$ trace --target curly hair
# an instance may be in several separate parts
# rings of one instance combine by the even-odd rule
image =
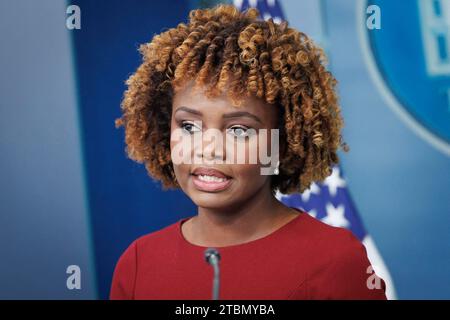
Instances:
[[[124,125],[126,146],[125,151],[129,158],[145,165],[149,176],[162,182],[163,189],[179,188],[171,161],[170,142],[172,102],[174,93],[189,80],[195,80],[195,87],[204,86],[208,88],[204,93],[210,98],[222,93],[229,80],[230,84],[225,90],[235,106],[240,106],[243,98],[253,95],[280,109],[279,115],[280,143],[284,144],[284,151],[280,156],[279,174],[271,177],[271,189],[273,193],[277,190],[285,194],[304,191],[315,181],[322,181],[331,174],[333,165],[339,163],[337,151],[340,146],[346,153],[349,149],[341,135],[343,124],[335,88],[337,81],[325,67],[327,60],[323,51],[305,34],[289,27],[287,22],[274,23],[272,19],[265,21],[258,18],[260,12],[253,7],[241,13],[235,6],[220,4],[213,8],[192,10],[189,14],[189,21],[154,36],[151,42],[139,45],[139,51],[143,57],[143,62],[126,82],[127,87],[121,105],[122,116],[114,121],[116,128]]]

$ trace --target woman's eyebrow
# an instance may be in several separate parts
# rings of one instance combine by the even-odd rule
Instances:
[[[251,113],[244,111],[237,111],[235,112],[227,113],[222,116],[225,119],[231,118],[246,117],[252,118],[262,124],[262,122],[259,117]],[[176,109],[175,114],[179,111],[183,111],[197,115],[202,116],[202,112],[189,108],[185,106],[180,106],[180,107]]]
[[[255,115],[245,111],[238,111],[229,113],[223,115],[223,118],[231,118],[244,117],[248,117],[253,119],[261,123],[262,125],[262,121]]]
[[[177,109],[175,112],[176,113],[179,111],[183,111],[194,114],[201,116],[202,116],[202,113],[199,111],[183,106],[182,106],[178,108]]]

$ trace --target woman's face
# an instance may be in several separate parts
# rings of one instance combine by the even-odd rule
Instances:
[[[192,80],[180,90],[174,94],[171,122],[171,141],[172,161],[177,180],[182,189],[198,207],[229,210],[237,207],[259,193],[267,196],[270,192],[270,181],[271,175],[261,173],[261,168],[275,167],[277,163],[267,163],[267,157],[262,162],[259,153],[270,157],[272,149],[278,153],[278,145],[271,142],[276,140],[271,138],[271,129],[277,129],[278,109],[261,99],[253,97],[246,98],[242,103],[242,107],[234,107],[224,92],[220,97],[209,99],[204,94],[204,87],[196,91],[192,90]]]

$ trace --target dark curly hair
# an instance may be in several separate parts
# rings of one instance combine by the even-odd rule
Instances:
[[[339,162],[337,150],[341,146],[346,153],[349,147],[342,140],[341,131],[343,124],[335,88],[337,81],[325,67],[327,61],[324,52],[305,34],[289,27],[287,22],[274,23],[272,19],[264,21],[258,18],[260,12],[253,7],[241,13],[235,6],[221,4],[213,8],[192,10],[189,14],[189,24],[182,23],[154,37],[151,42],[140,45],[139,50],[143,57],[143,62],[126,82],[127,86],[121,106],[122,116],[115,121],[116,128],[124,125],[125,131],[126,152],[129,158],[144,164],[150,177],[162,181],[163,189],[179,188],[173,168],[170,149],[170,130],[173,94],[188,80],[196,80],[196,85],[207,86],[206,96],[212,97],[222,93],[229,79],[228,96],[239,107],[243,97],[253,95],[280,109],[279,116],[280,142],[285,147],[280,155],[279,175],[271,176],[272,193],[277,190],[285,194],[305,191],[313,181],[322,181],[331,174],[332,167]]]

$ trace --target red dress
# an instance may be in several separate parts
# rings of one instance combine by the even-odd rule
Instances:
[[[216,248],[221,255],[220,266],[220,288],[219,299],[263,299],[285,300],[292,299],[386,299],[384,281],[371,271],[370,265],[364,245],[348,230],[330,226],[312,217],[307,212],[301,212],[298,216],[267,236],[246,243]],[[180,299],[191,300],[203,299],[207,300],[212,298],[213,267],[204,260],[204,252],[207,247],[198,246],[188,242],[181,233],[181,225],[191,217],[186,217],[162,229],[143,236],[134,241],[121,256],[115,268],[109,299],[127,299],[176,300]]]

